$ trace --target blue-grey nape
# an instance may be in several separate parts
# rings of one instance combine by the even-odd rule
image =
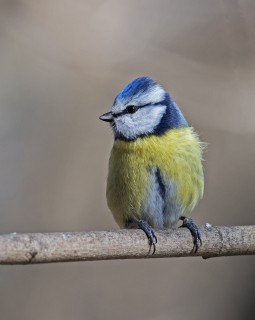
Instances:
[[[189,126],[188,125],[188,123],[181,111],[175,102],[166,91],[165,93],[165,98],[161,103],[162,105],[166,105],[167,106],[166,111],[157,127],[154,130],[153,134],[156,135],[160,135],[164,134],[167,130],[185,127]]]

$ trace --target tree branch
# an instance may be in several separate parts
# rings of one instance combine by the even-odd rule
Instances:
[[[176,257],[181,257],[194,256],[192,252],[192,239],[189,231],[183,228],[175,230],[156,230],[158,241],[155,254],[148,256],[148,241],[144,233],[140,230],[97,231],[93,232],[41,233],[19,234],[16,233],[0,235],[0,264],[29,264],[59,262],[84,261],[100,260],[121,259]],[[250,255],[255,254],[255,226],[217,227],[208,225],[201,228],[201,231],[203,244],[195,255],[205,258],[224,256],[245,255]]]

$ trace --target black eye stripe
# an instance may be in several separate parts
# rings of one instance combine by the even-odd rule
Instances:
[[[132,114],[139,110],[139,109],[149,106],[165,105],[164,104],[165,100],[163,100],[157,103],[149,103],[144,105],[138,106],[132,105],[128,105],[122,112],[116,113],[112,113],[112,115],[115,119],[116,118],[125,114]],[[129,109],[130,107],[135,108],[135,111],[132,112],[128,111],[128,107]]]
[[[131,114],[135,113],[138,109],[142,108],[143,106],[128,105],[122,112],[117,113],[113,113],[113,117],[115,117],[115,118],[122,115],[127,114]]]

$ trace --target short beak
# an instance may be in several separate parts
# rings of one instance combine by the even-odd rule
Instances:
[[[103,121],[110,122],[114,121],[113,120],[112,112],[107,112],[109,113],[106,113],[100,116],[99,119]]]

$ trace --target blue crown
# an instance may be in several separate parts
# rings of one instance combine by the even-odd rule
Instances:
[[[158,85],[154,80],[149,77],[145,76],[143,77],[141,77],[134,80],[130,83],[117,95],[116,99],[127,100],[128,100],[128,98],[133,96],[135,95],[137,96],[142,94],[149,90],[154,86]]]

